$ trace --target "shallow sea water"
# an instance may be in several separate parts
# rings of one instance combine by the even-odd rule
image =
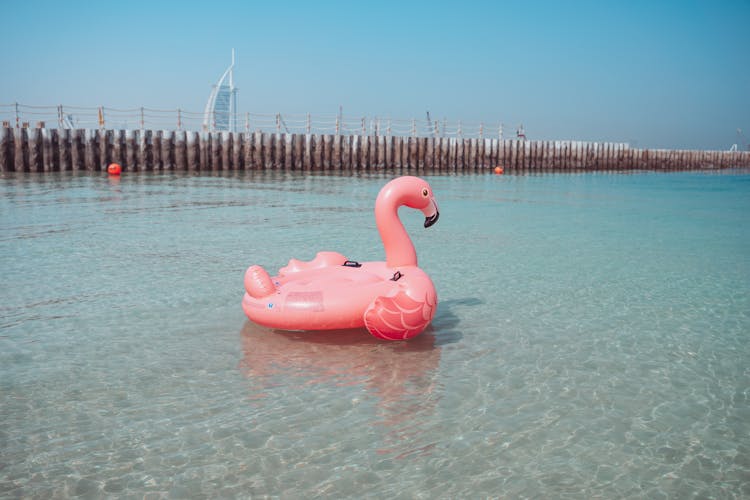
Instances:
[[[319,250],[337,250],[354,260],[382,260],[383,253],[372,215],[374,199],[389,176],[381,174],[351,176],[248,173],[217,175],[128,174],[117,180],[92,174],[3,175],[0,185],[0,497],[197,497],[568,498],[749,498],[750,491],[750,171],[427,176],[441,208],[440,222],[426,230],[419,211],[399,211],[414,241],[422,268],[432,276],[441,302],[431,328],[410,342],[387,343],[371,338],[367,332],[283,333],[249,324],[240,308],[244,268],[258,262],[274,272],[292,257],[308,260]]]

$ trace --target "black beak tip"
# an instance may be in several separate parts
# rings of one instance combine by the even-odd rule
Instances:
[[[436,212],[433,216],[425,218],[424,227],[427,228],[433,225],[438,221],[439,217],[439,213],[437,210]]]

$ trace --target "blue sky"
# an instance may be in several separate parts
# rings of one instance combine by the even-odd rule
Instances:
[[[336,114],[341,105],[346,116],[422,118],[428,109],[434,118],[504,124],[510,129],[523,122],[529,138],[624,141],[640,147],[728,149],[734,142],[750,143],[750,1],[470,1],[287,2],[175,1],[3,1],[0,104],[67,105],[202,110],[212,85],[230,62],[230,49],[235,48],[240,112]]]

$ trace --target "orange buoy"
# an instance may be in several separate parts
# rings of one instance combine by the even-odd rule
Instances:
[[[496,166],[494,170],[494,173],[497,174],[503,174],[504,172],[504,170],[502,166]]]
[[[121,166],[116,163],[112,163],[108,166],[107,170],[108,174],[113,175],[120,175],[121,173]]]

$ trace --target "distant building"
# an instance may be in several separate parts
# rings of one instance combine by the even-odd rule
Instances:
[[[233,48],[231,65],[226,70],[218,81],[213,87],[204,111],[203,124],[203,130],[210,131],[237,131],[237,94],[238,90],[234,85],[233,73],[234,63],[234,50]]]

